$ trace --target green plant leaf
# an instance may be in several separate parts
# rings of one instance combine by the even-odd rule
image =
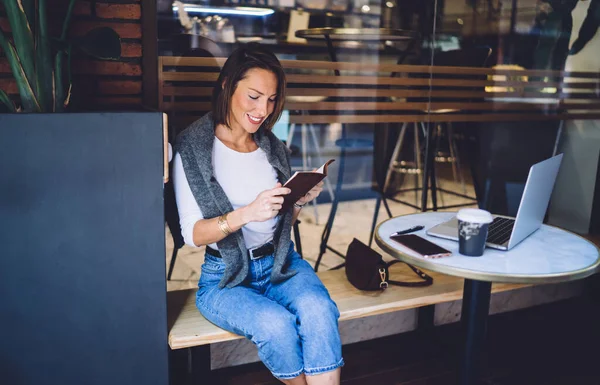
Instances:
[[[11,99],[9,97],[4,91],[0,89],[0,102],[5,105],[9,112],[15,112],[16,110],[15,106]]]
[[[72,81],[71,74],[71,56],[72,50],[70,45],[66,52],[58,51],[55,57],[55,68],[57,68],[54,74],[55,78],[55,112],[63,112],[70,102]],[[67,76],[67,92],[65,93],[64,71],[62,70],[65,59],[66,54]]]
[[[56,112],[62,112],[64,108],[63,109],[63,104],[65,100],[64,88],[63,77],[63,71],[62,66],[65,53],[62,51],[58,51],[55,56],[55,61],[54,84],[55,89],[54,92],[54,101],[55,105],[54,110]]]
[[[1,29],[0,30],[0,46],[4,51],[11,69],[14,78],[15,78],[21,99],[22,106],[25,112],[39,112],[41,109],[32,86],[27,77],[17,54],[15,47],[9,42]]]
[[[32,28],[33,32],[35,30],[36,5],[36,0],[21,0],[22,4],[28,23]]]
[[[74,6],[75,0],[70,0],[70,1],[65,18],[63,24],[62,32],[60,38],[63,42],[66,38],[68,29],[70,22],[71,17]]]
[[[23,0],[2,0],[8,17],[14,42],[15,51],[25,76],[30,86],[34,84],[36,80],[35,71],[35,46],[31,26],[28,22],[23,5]],[[31,87],[35,91],[36,87]]]
[[[121,56],[121,43],[119,35],[112,29],[107,27],[99,27],[91,30],[76,42],[76,46],[87,55],[97,58],[107,60],[118,60]]]
[[[54,89],[53,66],[50,48],[50,40],[48,34],[46,11],[46,0],[38,0],[38,24],[36,30],[37,41],[36,44],[36,64],[37,86],[37,93],[40,104],[44,112],[52,112],[54,109]]]

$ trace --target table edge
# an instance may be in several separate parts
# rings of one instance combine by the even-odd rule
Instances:
[[[385,223],[396,218],[427,213],[414,213],[410,214],[400,215],[383,221],[377,225],[374,234],[376,244],[383,250],[391,256],[404,262],[409,263],[422,268],[449,275],[461,277],[467,279],[482,281],[505,283],[538,284],[543,284],[567,282],[582,279],[590,276],[596,273],[600,270],[600,248],[596,245],[580,235],[573,232],[556,226],[544,224],[543,225],[561,230],[576,236],[591,244],[597,249],[598,256],[594,264],[582,269],[562,273],[531,275],[509,275],[497,273],[488,273],[437,264],[426,259],[414,257],[403,253],[395,249],[382,240],[379,234],[379,228]]]

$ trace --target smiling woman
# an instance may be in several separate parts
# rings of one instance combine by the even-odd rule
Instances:
[[[233,52],[224,65],[217,81],[217,85],[213,91],[213,117],[216,128],[221,124],[231,128],[231,118],[242,121],[249,120],[257,126],[250,133],[255,133],[264,121],[265,130],[270,130],[280,117],[283,109],[286,84],[285,74],[277,58],[272,54],[267,52],[258,44],[249,44],[247,49],[241,49]],[[242,116],[245,114],[250,115],[250,118]],[[252,117],[251,112],[258,115]]]
[[[290,240],[291,227],[303,205],[316,198],[322,190],[322,182],[296,202],[293,208],[282,210],[283,196],[291,191],[281,185],[292,176],[288,148],[270,131],[282,112],[286,83],[282,66],[275,56],[258,45],[248,45],[235,50],[225,63],[213,90],[213,111],[193,123],[178,136],[175,148],[173,179],[182,232],[185,242],[193,247],[206,245],[206,254],[199,283],[196,306],[205,318],[221,328],[246,337],[257,345],[259,356],[274,376],[287,384],[340,384],[340,368],[343,364],[338,326],[339,310],[310,265],[299,256]]]

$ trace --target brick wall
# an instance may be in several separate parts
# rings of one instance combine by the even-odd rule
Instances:
[[[94,27],[105,26],[113,28],[121,37],[122,58],[118,61],[101,61],[78,54],[74,55],[72,63],[73,91],[71,102],[72,108],[77,111],[98,110],[110,111],[115,110],[141,110],[143,86],[142,77],[142,0],[76,0],[69,31],[69,37],[81,36]],[[49,25],[53,36],[58,36],[69,0],[48,0]],[[0,49],[0,88],[12,94],[17,93],[15,84],[11,77],[8,65]],[[10,31],[5,12],[0,5],[0,27],[6,32]],[[151,7],[154,1],[144,1],[143,3]]]

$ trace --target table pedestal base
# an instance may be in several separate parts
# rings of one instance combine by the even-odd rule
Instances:
[[[465,334],[465,343],[463,355],[463,361],[460,370],[460,375],[459,384],[464,385],[471,385],[476,383],[481,361],[481,354],[483,350],[486,333],[491,293],[491,282],[487,282],[465,279],[463,297],[461,320]]]

